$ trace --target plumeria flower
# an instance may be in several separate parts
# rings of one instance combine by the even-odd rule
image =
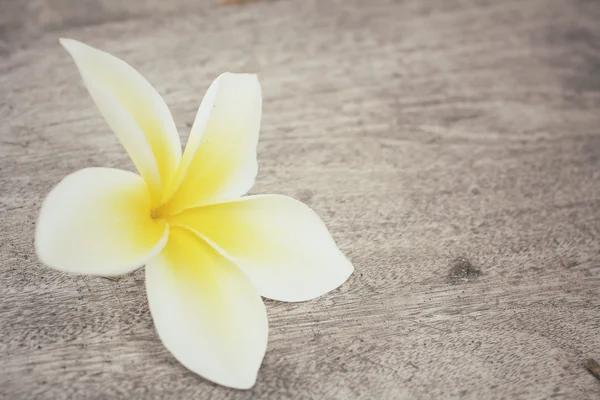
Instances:
[[[216,383],[236,388],[249,388],[253,386],[267,346],[268,332],[267,314],[260,296],[281,301],[305,301],[324,294],[341,285],[353,273],[353,266],[340,252],[320,218],[303,203],[282,195],[243,196],[252,188],[258,170],[256,156],[262,102],[260,85],[255,75],[224,73],[211,84],[200,106],[183,155],[177,129],[167,106],[155,89],[127,63],[109,54],[74,40],[61,39],[62,44],[72,56],[93,100],[135,164],[139,174],[112,168],[87,168],[69,175],[54,187],[43,203],[36,230],[35,243],[38,257],[45,265],[65,272],[102,276],[117,276],[131,272],[144,265],[149,306],[158,334],[167,349],[188,369]]]

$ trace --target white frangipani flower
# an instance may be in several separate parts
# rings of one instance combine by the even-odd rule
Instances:
[[[200,106],[183,156],[179,137],[168,107],[153,87],[127,63],[107,53],[70,39],[62,39],[61,43],[72,56],[96,105],[132,159],[140,174],[109,168],[90,168],[78,171],[64,178],[50,193],[43,204],[37,225],[35,242],[38,259],[52,268],[73,273],[104,276],[123,275],[146,264],[146,284],[150,310],[159,336],[168,350],[187,368],[216,383],[236,388],[250,388],[254,383],[267,346],[268,326],[266,311],[260,296],[282,301],[303,301],[317,297],[341,285],[353,271],[352,265],[340,252],[323,223],[309,207],[289,197],[278,195],[244,196],[253,185],[257,171],[256,151],[261,115],[261,88],[255,75],[225,73],[219,76],[209,88]]]

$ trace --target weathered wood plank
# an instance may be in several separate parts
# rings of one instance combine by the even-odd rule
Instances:
[[[9,398],[364,398],[598,398],[600,384],[585,368],[587,358],[600,359],[600,3],[593,1],[426,1],[265,1],[233,6],[193,1],[52,0],[44,2],[0,1],[0,345],[0,397]],[[74,65],[56,41],[61,36],[77,38],[121,56],[145,74],[165,97],[185,137],[207,84],[222,71],[252,68],[260,74],[264,95],[264,119],[259,148],[260,174],[254,193],[280,192],[306,201],[322,216],[357,271],[341,289],[312,302],[294,304],[266,301],[271,323],[269,348],[255,388],[239,392],[214,385],[187,371],[159,344],[148,309],[141,270],[116,282],[62,274],[40,266],[33,252],[33,230],[40,203],[50,188],[68,173],[87,166],[133,167],[102,120],[79,81]]]

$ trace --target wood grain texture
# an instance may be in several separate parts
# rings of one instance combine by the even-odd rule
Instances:
[[[225,7],[219,1],[103,0],[0,1],[0,395],[5,399],[184,398],[245,399],[451,398],[492,399],[599,398],[600,384],[585,368],[585,360],[600,356],[600,2],[579,0],[430,0],[347,0],[265,1]],[[67,275],[43,267],[35,258],[33,244],[34,225],[43,196],[66,174],[87,166],[133,167],[93,105],[68,54],[58,45],[57,37],[77,38],[124,58],[142,72],[165,97],[185,138],[207,85],[223,70],[259,72],[264,94],[264,115],[259,151],[260,173],[253,193],[281,193],[298,198],[317,210],[357,270],[343,287],[317,300],[296,304],[266,301],[270,322],[269,347],[255,388],[241,392],[214,385],[186,370],[161,346],[149,314],[141,270],[116,282],[98,278]]]

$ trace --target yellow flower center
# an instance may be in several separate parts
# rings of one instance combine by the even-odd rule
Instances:
[[[151,210],[151,218],[154,220],[164,220],[167,215],[168,215],[167,211],[168,207],[168,203],[165,203]]]

